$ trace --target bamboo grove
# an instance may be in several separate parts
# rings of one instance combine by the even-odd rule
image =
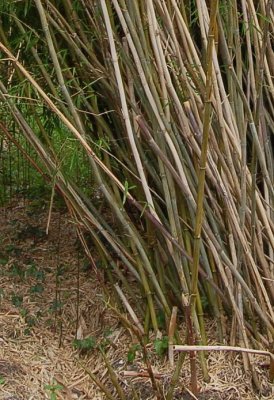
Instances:
[[[91,260],[93,255],[84,237],[88,231],[105,268],[108,279],[114,286],[118,281],[123,293],[143,323],[139,329],[159,331],[158,312],[163,313],[168,324],[173,306],[178,306],[181,317],[189,307],[197,344],[207,344],[205,313],[217,321],[219,343],[223,343],[229,330],[231,345],[269,349],[274,338],[274,209],[274,157],[274,83],[273,41],[274,17],[273,0],[230,1],[124,0],[55,0],[2,2],[0,31],[1,71],[0,93],[1,105],[1,140],[15,145],[51,186],[63,196],[85,249]],[[71,176],[67,167],[74,154],[80,154],[88,179],[82,180]],[[56,131],[62,131],[62,143],[56,144]],[[99,193],[100,205],[95,204],[93,190]],[[68,144],[72,149],[68,161],[66,150]]]

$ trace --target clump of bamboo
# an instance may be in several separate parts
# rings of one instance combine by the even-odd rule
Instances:
[[[5,116],[1,125],[1,134],[11,141],[10,120],[16,121],[18,131],[28,142],[37,155],[40,162],[34,164],[64,197],[80,229],[88,230],[100,254],[112,267],[112,281],[119,279],[125,288],[130,303],[130,285],[117,264],[117,258],[137,283],[142,303],[138,310],[145,319],[144,332],[151,327],[158,332],[157,310],[161,309],[169,321],[172,307],[177,306],[183,311],[191,305],[191,317],[197,345],[206,345],[204,313],[208,311],[216,318],[220,343],[225,337],[224,314],[230,315],[231,327],[230,343],[234,346],[268,348],[274,339],[274,286],[274,213],[273,133],[274,121],[274,68],[270,38],[273,34],[274,18],[271,1],[245,2],[220,2],[216,0],[193,2],[150,0],[143,2],[123,0],[78,1],[77,6],[69,0],[59,2],[35,0],[21,9],[21,3],[1,6],[4,18],[0,27],[1,73],[0,96]],[[85,192],[86,184],[72,178],[64,166],[66,143],[73,143],[85,153],[85,165],[102,196],[105,205],[113,214],[113,224],[97,208]],[[62,149],[58,151],[54,140],[58,130],[49,135],[43,110],[50,113],[67,137]],[[200,357],[206,378],[207,373],[203,355]],[[250,368],[247,354],[244,366]]]

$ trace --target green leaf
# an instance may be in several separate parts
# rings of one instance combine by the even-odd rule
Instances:
[[[16,277],[20,277],[18,278],[23,279],[25,276],[25,271],[22,266],[16,265],[18,264],[13,264],[11,267],[10,272],[11,276]]]
[[[27,316],[29,312],[26,308],[22,308],[20,311],[20,315],[24,318],[26,318],[26,316]]]
[[[154,347],[156,352],[158,356],[161,356],[165,354],[168,348],[168,338],[169,337],[165,336],[161,339],[156,339],[154,342]]]
[[[21,307],[21,306],[23,302],[23,296],[21,295],[13,294],[12,297],[12,304],[16,307],[18,308]]]
[[[44,288],[42,284],[37,284],[33,286],[30,289],[30,293],[42,293],[44,290]]]
[[[159,310],[157,313],[157,320],[159,328],[160,329],[166,328],[165,327],[165,314],[163,310]]]
[[[135,344],[131,346],[129,350],[127,355],[127,359],[128,363],[132,363],[135,360],[136,356],[136,352],[140,349],[140,345],[139,344]]]
[[[45,277],[45,275],[44,271],[42,271],[38,270],[35,277],[37,280],[44,281]]]
[[[63,386],[57,383],[53,384],[49,384],[44,386],[45,389],[50,392],[50,400],[57,400],[57,396],[56,391],[62,390],[63,388]]]
[[[126,203],[127,196],[129,192],[129,190],[136,188],[136,186],[134,185],[129,186],[129,184],[127,180],[126,180],[124,184],[124,188],[125,188],[124,190],[122,203],[124,207],[125,201]]]
[[[81,350],[89,350],[93,349],[96,345],[96,341],[94,337],[88,337],[86,338],[81,340],[79,339],[75,339],[73,342],[74,349],[75,348]]]
[[[26,273],[27,276],[31,276],[35,277],[37,273],[37,268],[35,264],[30,264],[26,272]]]
[[[31,331],[30,328],[26,328],[25,330],[24,328],[24,335],[26,336],[30,336],[31,335]]]
[[[29,328],[35,326],[37,322],[37,319],[33,316],[27,316],[25,320],[25,321],[27,324]]]
[[[61,309],[63,305],[64,304],[60,301],[56,300],[54,300],[51,305],[49,309],[50,309],[51,312],[55,312]]]
[[[0,265],[3,266],[7,264],[8,260],[8,258],[2,257],[4,258],[0,258]]]

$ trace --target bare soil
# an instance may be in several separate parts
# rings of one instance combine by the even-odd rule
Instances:
[[[130,363],[128,359],[128,351],[137,340],[119,322],[114,313],[108,306],[108,298],[97,280],[99,276],[103,282],[103,275],[100,270],[94,271],[85,261],[85,257],[77,247],[77,239],[73,223],[66,212],[58,210],[52,212],[48,236],[46,232],[48,213],[47,207],[17,199],[0,212],[0,400],[29,400],[60,399],[97,400],[106,398],[91,377],[96,377],[110,392],[113,398],[118,398],[117,393],[109,379],[108,370],[98,348],[99,343],[103,348],[109,362],[116,374],[125,394],[125,399],[133,399],[133,388],[137,398],[145,400],[157,398],[148,379],[146,366],[143,362],[141,351],[137,350],[134,360]],[[262,390],[259,394],[253,389],[250,376],[244,372],[242,357],[238,354],[210,353],[207,359],[210,381],[205,383],[199,370],[200,394],[195,397],[189,389],[190,377],[188,357],[184,364],[179,384],[175,391],[174,399],[187,400],[195,399],[204,400],[231,400],[274,399],[273,387],[268,382],[266,364],[268,360],[254,355],[252,361],[261,382]],[[166,357],[159,357],[155,352],[153,344],[154,337],[152,333],[147,349],[158,384],[167,393],[173,371]],[[213,345],[216,333],[216,322],[209,319],[207,325],[210,341]],[[79,348],[85,344],[91,348]],[[184,325],[180,328],[184,335]],[[81,342],[74,342],[77,337]],[[110,291],[107,283],[105,288]]]

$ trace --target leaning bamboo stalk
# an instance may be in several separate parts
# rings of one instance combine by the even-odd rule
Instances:
[[[103,349],[100,349],[101,354],[108,370],[110,379],[113,385],[116,390],[119,397],[118,398],[122,400],[126,400],[126,395],[124,390],[122,386],[119,382],[118,378],[114,369],[107,357],[107,355],[105,354]]]
[[[113,35],[108,12],[106,5],[105,0],[101,0],[101,5],[103,12],[105,22],[109,40],[111,53],[116,77],[117,81],[120,99],[121,100],[123,116],[125,123],[130,143],[134,157],[141,180],[143,189],[145,193],[147,203],[151,213],[158,219],[154,206],[153,201],[147,182],[144,172],[141,160],[139,155],[135,141],[131,123],[125,94],[123,82],[119,66],[117,53]]]
[[[211,3],[211,9],[210,24],[208,34],[208,40],[207,55],[206,59],[207,63],[206,70],[206,81],[205,106],[203,128],[203,136],[201,148],[201,155],[198,179],[197,205],[195,226],[194,239],[193,264],[192,279],[191,285],[192,305],[192,313],[195,307],[195,300],[197,295],[198,285],[198,268],[200,252],[200,248],[203,214],[204,189],[205,185],[205,174],[207,158],[207,152],[212,110],[211,105],[212,79],[212,75],[214,44],[216,25],[216,18],[218,6],[218,0],[213,0]]]
[[[157,102],[151,90],[153,87],[149,86],[146,75],[139,57],[138,53],[131,36],[129,34],[128,27],[125,18],[119,5],[117,0],[113,0],[113,3],[120,20],[122,26],[129,44],[129,47],[132,53],[143,87],[148,99],[150,106],[151,106],[161,130],[164,134],[167,143],[170,148],[171,152],[173,156],[180,175],[183,180],[185,175],[182,165],[181,161],[176,150],[176,148],[168,132],[168,123],[164,118],[161,112],[161,106]]]
[[[132,319],[135,324],[141,335],[144,335],[144,331],[142,326],[138,319],[138,318],[131,306],[128,302],[123,292],[117,283],[116,285],[115,283],[115,288],[124,305],[129,313]]]
[[[50,32],[44,8],[40,0],[35,0],[35,3],[40,16],[41,21],[44,32],[48,45],[49,51],[51,55],[53,61],[54,67],[59,83],[60,87],[67,102],[68,106],[77,125],[78,129],[82,130],[82,124],[78,114],[76,111],[69,92],[64,79],[60,65],[54,46],[52,38]]]
[[[4,45],[0,43],[0,47],[15,61],[19,69],[33,85],[39,93],[44,99],[48,105],[59,117],[82,144],[84,148],[87,152],[97,164],[101,167],[103,171],[110,175],[111,179],[117,184],[119,188],[123,190],[131,201],[134,201],[133,197],[131,196],[129,192],[126,192],[125,188],[109,169],[105,165],[96,155],[89,145],[85,139],[71,123],[59,110],[50,99],[42,89],[37,83],[19,62],[14,58],[10,52]],[[154,277],[154,282],[157,291],[160,295],[161,300],[166,310],[169,310],[166,299],[163,295],[156,278],[154,273],[152,270],[149,262],[146,255],[141,246],[140,246],[135,234],[130,231],[130,235],[137,241],[136,243],[138,248],[141,252],[142,256],[150,274]],[[156,220],[151,214],[150,219],[154,221],[154,225],[156,222],[159,229],[161,226],[161,222]],[[117,214],[121,216],[120,210],[116,207]],[[109,203],[111,203],[115,206],[110,197],[109,198]],[[104,195],[109,196],[107,190]],[[168,235],[170,241],[171,237],[172,236]],[[148,216],[149,214],[145,211]],[[174,239],[171,240],[174,242]]]
[[[111,179],[113,179],[123,192],[125,192],[125,188],[114,175],[96,155],[87,142],[81,135],[71,122],[65,117],[55,105],[49,97],[32,77],[23,66],[1,42],[0,47],[4,53],[6,53],[10,58],[15,63],[18,68],[29,81],[38,92],[52,111],[56,113],[56,114],[68,128],[75,136],[83,146],[83,147],[87,152],[95,161],[102,169],[104,172],[110,175]],[[128,197],[131,197],[129,193],[128,192]]]
[[[108,400],[115,400],[115,398],[110,391],[106,386],[106,385],[102,383],[100,379],[81,362],[77,359],[76,361],[79,365],[92,380],[102,391]]]

